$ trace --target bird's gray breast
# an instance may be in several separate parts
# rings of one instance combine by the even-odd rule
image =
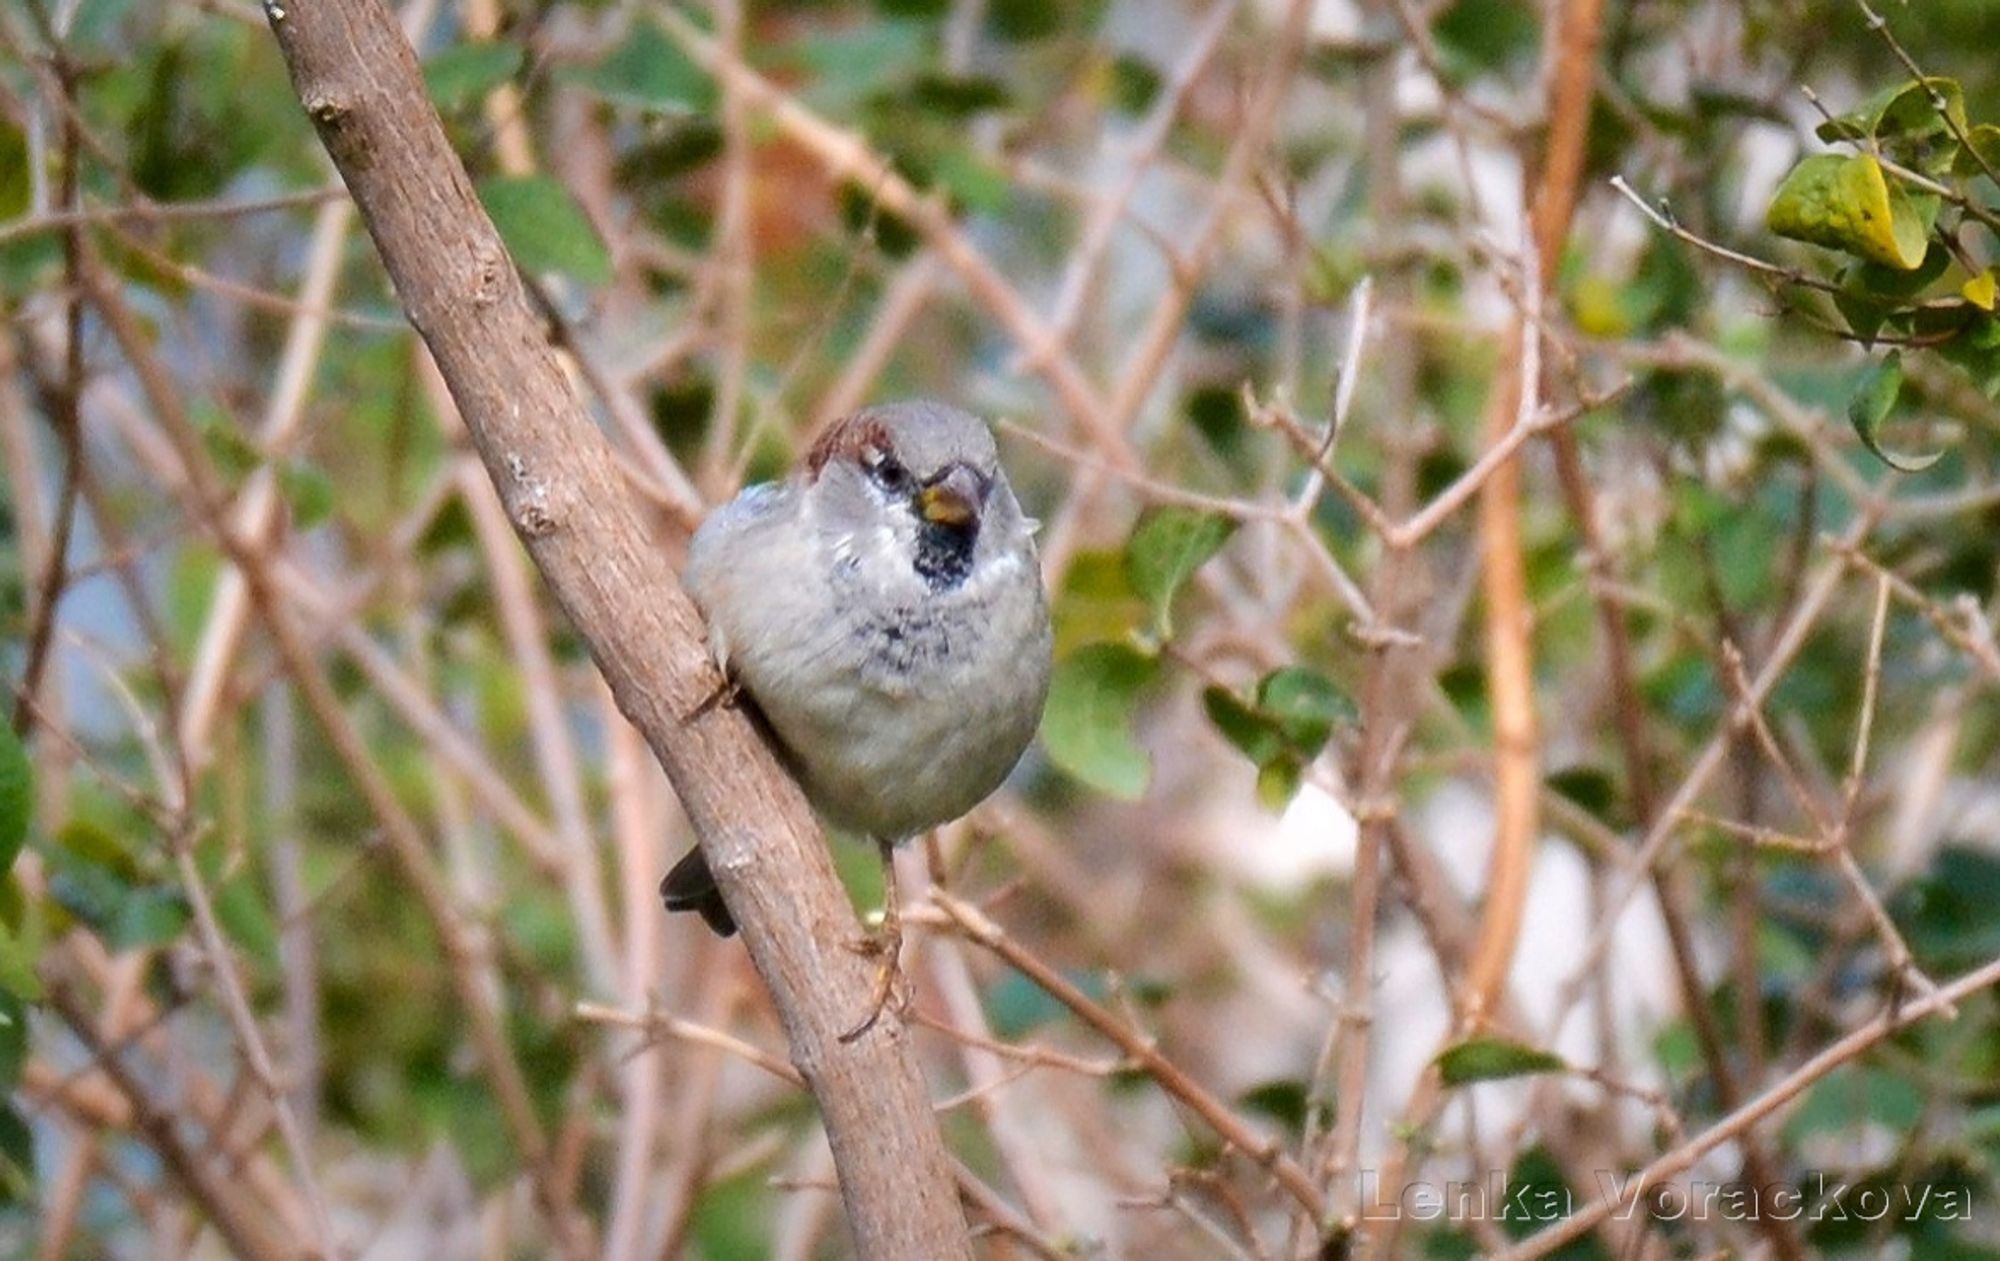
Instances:
[[[738,675],[759,704],[813,801],[829,821],[849,830],[886,839],[908,836],[966,812],[1003,780],[1032,736],[1047,675],[1048,625],[1032,550],[992,557],[956,588],[930,589],[881,536],[862,533],[837,537],[819,557],[778,564],[772,556],[738,558],[713,585],[732,594],[729,642]]]
[[[975,650],[984,628],[968,608],[904,605],[868,612],[861,617],[857,630],[868,672],[890,679],[912,679],[934,672],[949,672],[952,666],[969,664],[965,659]]]

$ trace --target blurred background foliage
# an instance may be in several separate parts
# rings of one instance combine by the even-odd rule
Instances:
[[[1398,554],[1368,511],[1403,520],[1473,469],[1518,293],[1524,173],[1541,138],[1545,11],[1501,0],[1319,2],[1295,38],[1276,0],[889,0],[682,11],[619,0],[408,2],[401,8],[443,122],[675,552],[688,527],[664,467],[708,503],[784,469],[818,423],[865,400],[931,393],[996,417],[1013,480],[1044,529],[1062,665],[1041,741],[1000,801],[906,862],[991,905],[1020,940],[1322,1174],[1344,1112],[1364,1108],[1363,1163],[1403,1145],[1430,1174],[1562,1187],[1543,1127],[1588,1132],[1583,1166],[1630,1173],[1920,987],[1896,955],[1939,982],[2000,957],[2000,660],[1991,631],[2000,561],[2000,341],[1993,315],[2000,8],[1981,0],[1884,7],[1905,62],[1851,0],[1634,0],[1607,9],[1577,225],[1550,280],[1542,397],[1570,419],[1595,489],[1595,560],[1541,443],[1526,445],[1525,525],[1548,831],[1515,973],[1516,1041],[1459,1060],[1435,1114],[1405,1113],[1412,1082],[1444,1043],[1448,960],[1426,917],[1478,904],[1492,739],[1470,510]],[[667,1012],[769,1048],[783,1044],[737,947],[656,915],[651,884],[690,838],[650,764],[637,761],[572,632],[533,594],[428,364],[295,99],[261,13],[240,0],[24,0],[0,13],[0,399],[8,498],[0,606],[16,733],[0,755],[0,1252],[47,1257],[220,1255],[213,1205],[187,1190],[171,1137],[240,1179],[248,1211],[366,1257],[550,1256],[528,1182],[558,1184],[607,1256],[832,1257],[845,1249],[808,1099],[737,1058],[577,1009]],[[981,1242],[991,1255],[1282,1256],[1298,1231],[1266,1180],[1034,984],[930,924],[911,950],[920,1040],[955,1151],[1030,1223]],[[1652,1254],[2000,1257],[2000,1013],[1984,993],[1823,1076],[1753,1144],[1783,1185],[1936,1191],[1938,1211],[1771,1223],[1659,1221]],[[200,518],[129,363],[77,281],[86,246],[150,336],[236,509],[268,495],[283,523],[260,544],[345,715],[426,841],[477,948],[460,960],[258,623],[213,659],[232,563]],[[1665,853],[1695,928],[1693,1010],[1648,909],[1626,917],[1611,964],[1584,956],[1664,799],[1714,746],[1725,756]],[[848,170],[768,109],[729,111],[682,26],[718,36],[728,15],[749,67],[872,159]],[[472,1042],[454,967],[492,994],[549,1153],[530,1161]],[[316,1177],[304,1178],[226,998],[232,972],[275,1058]],[[1410,1221],[1408,1255],[1471,1256],[1547,1222]],[[1783,668],[1764,708],[1785,766],[1737,724],[1728,646]],[[1343,1003],[1373,1004],[1366,1100],[1341,1095],[1331,1074]],[[1395,872],[1362,903],[1352,879],[1357,817],[1394,819]],[[1600,600],[1628,634],[1640,751],[1622,749]],[[1815,839],[1793,785],[1839,816],[1879,918]],[[1034,347],[951,255],[970,249],[1060,344]],[[1049,358],[1074,365],[1126,454],[1082,423]],[[867,847],[835,843],[859,904],[881,897]],[[1370,688],[1395,632],[1421,643],[1397,689]],[[1349,992],[1356,916],[1377,934],[1370,993]],[[1056,1056],[974,1063],[987,1038]],[[1550,1023],[1573,968],[1586,1011]],[[1877,583],[1889,595],[1871,684]],[[1387,757],[1384,797],[1357,795]],[[1863,722],[1871,756],[1846,782]]]

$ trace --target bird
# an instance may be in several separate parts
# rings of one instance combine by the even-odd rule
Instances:
[[[691,540],[682,581],[706,623],[709,649],[727,682],[716,700],[745,694],[775,740],[778,753],[825,822],[876,842],[886,876],[882,939],[869,948],[888,957],[869,1019],[843,1036],[852,1039],[876,1021],[893,981],[900,940],[892,846],[970,812],[1010,775],[1038,729],[1052,669],[1053,634],[1034,537],[1037,526],[1016,501],[986,422],[948,403],[914,400],[864,408],[827,426],[784,482],[751,485],[705,519]],[[674,865],[660,886],[668,910],[697,912],[722,937],[737,930],[699,846]]]

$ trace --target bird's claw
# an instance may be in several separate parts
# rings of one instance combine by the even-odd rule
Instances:
[[[691,724],[718,707],[735,708],[742,687],[735,678],[725,674],[720,684],[682,718],[682,725]]]
[[[870,931],[864,931],[859,937],[850,939],[845,943],[848,950],[857,955],[867,958],[879,958],[893,955],[900,950],[900,940],[891,940],[886,922],[883,927]]]
[[[841,1044],[851,1044],[869,1032],[880,1020],[884,1012],[893,1002],[899,1015],[908,1007],[911,1000],[906,978],[901,970],[896,949],[884,947],[878,942],[871,946],[856,942],[856,948],[869,953],[883,953],[872,989],[868,1012],[859,1023],[838,1035]]]
[[[876,1025],[893,999],[900,1014],[912,1001],[906,979],[900,968],[902,936],[898,895],[891,852],[885,845],[880,851],[885,873],[885,892],[882,922],[878,929],[848,943],[849,948],[859,954],[879,958],[878,967],[867,1014],[858,1024],[838,1036],[842,1045],[856,1041]]]

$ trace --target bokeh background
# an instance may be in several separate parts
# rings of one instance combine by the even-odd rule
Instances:
[[[1531,1236],[1787,1082],[1796,1095],[1654,1188],[1650,1212],[1571,1242],[1563,1256],[2000,1257],[2000,1010],[1978,986],[1944,1017],[1811,1061],[2000,955],[2000,660],[1992,625],[2000,526],[1990,169],[1946,163],[1939,268],[1916,288],[1765,229],[1766,207],[1822,122],[1923,71],[1957,84],[1966,129],[2000,122],[2000,9],[1981,0],[1886,6],[1889,42],[1859,2],[1611,4],[1594,55],[1574,223],[1550,259],[1530,247],[1570,4],[1467,0],[883,0],[879,3],[407,0],[397,7],[438,110],[669,554],[708,506],[785,469],[818,426],[868,401],[931,394],[989,415],[1040,536],[1063,662],[1041,740],[990,804],[902,854],[912,1033],[968,1184],[981,1255],[1168,1258],[1487,1254]],[[17,0],[0,11],[0,618],[13,731],[0,779],[0,1253],[37,1257],[549,1257],[549,1198],[582,1223],[587,1256],[800,1259],[849,1255],[825,1144],[742,947],[659,911],[656,881],[692,839],[664,781],[538,583],[288,81],[261,9],[242,0]],[[1510,553],[1478,510],[1495,432],[1518,442],[1517,542],[1535,731],[1530,847],[1496,861],[1493,600],[1482,571]],[[930,886],[980,906],[1018,951],[1075,987],[1062,997],[956,927]],[[1674,1212],[1703,1183],[1794,1190],[1803,1213]],[[1404,1181],[1483,1188],[1392,1224],[1361,1213]],[[1507,984],[1468,1054],[1467,976],[1497,957]],[[1486,937],[1497,865],[1525,879],[1519,930]],[[871,847],[833,840],[858,907],[880,905]],[[1164,1075],[1089,1028],[1079,998],[1167,1057]],[[1324,1231],[1258,1155],[1281,1151],[1324,1196]],[[468,995],[502,1013],[497,1052],[470,1028]],[[271,608],[304,630],[302,659],[273,645]],[[203,441],[174,443],[162,385]]]

